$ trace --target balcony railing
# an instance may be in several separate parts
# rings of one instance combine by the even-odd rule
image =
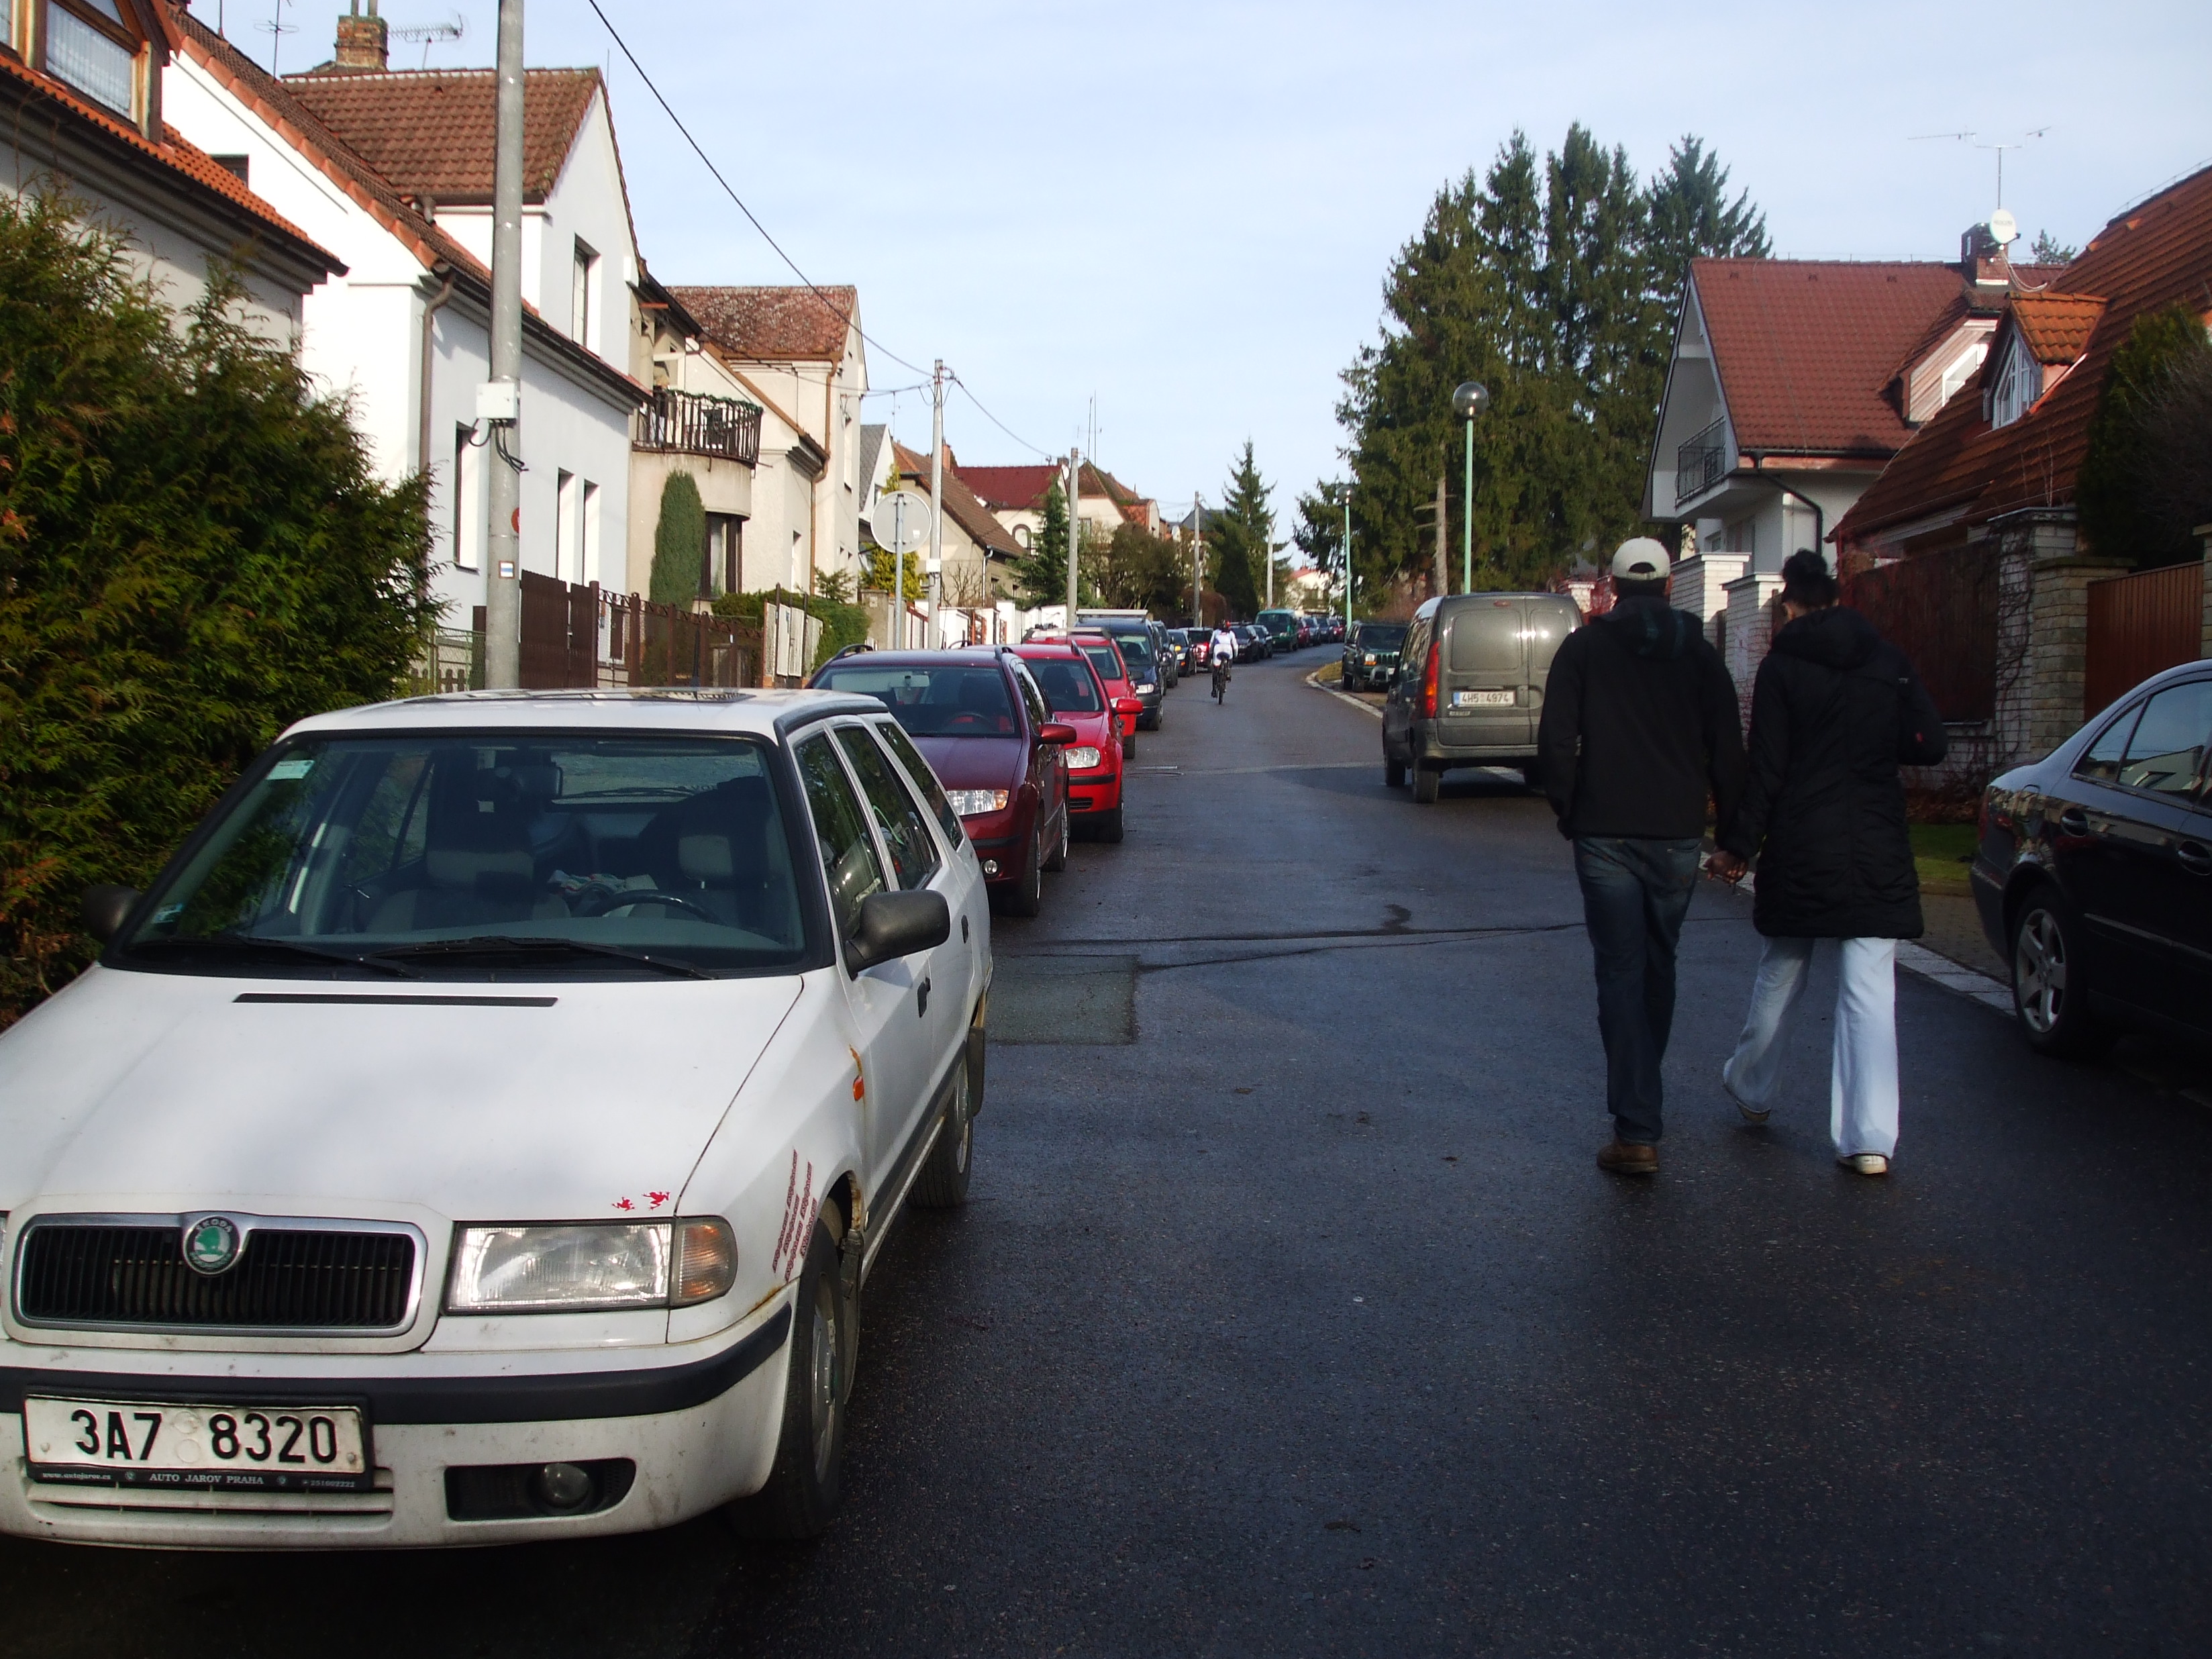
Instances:
[[[1726,471],[1725,420],[1717,420],[1678,447],[1674,499],[1677,505],[1705,491],[1717,481]]]
[[[758,405],[740,400],[663,389],[655,391],[637,412],[636,447],[640,449],[714,456],[754,465],[758,460],[763,410]]]

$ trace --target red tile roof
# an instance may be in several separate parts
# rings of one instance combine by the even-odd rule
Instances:
[[[2039,363],[2070,365],[2079,360],[2107,302],[2103,297],[2060,292],[2020,295],[2013,301],[2012,313],[2014,326]]]
[[[962,466],[960,475],[972,490],[995,510],[1041,510],[1052,485],[1064,477],[1064,469],[1055,465],[1042,464],[1034,465]]]
[[[349,144],[400,193],[450,204],[489,204],[493,186],[496,79],[493,70],[319,72],[285,77],[283,85],[296,100]],[[525,199],[542,203],[561,172],[601,82],[593,69],[537,69],[525,74]]]
[[[74,120],[176,174],[191,187],[213,194],[290,241],[296,248],[319,260],[333,275],[347,270],[344,262],[320,246],[229,171],[165,124],[160,143],[149,141],[137,127],[94,105],[55,77],[29,69],[10,54],[0,52],[0,69],[21,93],[43,99]],[[25,134],[18,128],[19,146]]]
[[[1962,280],[1957,266],[1931,262],[1852,262],[1701,258],[1692,261],[1692,276],[1739,451],[1826,455],[1889,455],[1910,434],[1900,410],[1882,395],[1908,350],[1960,295]]]
[[[948,461],[943,473],[944,511],[975,543],[1004,556],[1019,558],[1025,551]],[[928,458],[893,441],[894,465],[902,478],[927,493],[930,469]]]
[[[708,337],[734,356],[760,362],[842,361],[847,347],[848,319],[857,319],[857,289],[849,286],[671,287],[669,290],[702,325]]]
[[[2072,296],[2077,307],[2105,295],[2077,363],[2022,417],[2000,430],[1988,427],[1978,395],[1958,395],[1904,447],[1832,532],[1840,545],[1949,512],[1978,522],[2026,507],[2069,506],[2112,354],[2126,337],[2136,317],[2180,301],[2203,313],[2212,301],[2212,167],[2175,184],[2107,225],[2084,252],[2054,279],[2049,293]]]

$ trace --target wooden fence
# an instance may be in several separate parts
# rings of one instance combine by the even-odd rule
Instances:
[[[2087,627],[2083,717],[2102,709],[2139,682],[2164,669],[2197,659],[2202,652],[2206,574],[2203,562],[2193,562],[2092,583],[2087,587]]]
[[[521,578],[520,684],[532,690],[683,686],[734,688],[761,684],[761,629],[756,623],[708,615],[602,589],[598,584],[571,584],[525,571]],[[480,639],[484,629],[483,607],[475,607],[474,629]]]
[[[2000,593],[1997,543],[1987,539],[1954,549],[1926,552],[1844,576],[1842,601],[1858,610],[1911,660],[1947,723],[1990,720],[1996,709]]]

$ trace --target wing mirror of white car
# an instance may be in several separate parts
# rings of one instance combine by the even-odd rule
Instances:
[[[102,884],[88,889],[82,898],[81,915],[86,931],[103,945],[111,942],[121,930],[131,912],[141,896],[140,890],[128,886]]]
[[[874,893],[862,902],[857,927],[845,945],[848,970],[856,974],[878,964],[933,948],[945,942],[951,935],[951,909],[943,894],[924,891]]]

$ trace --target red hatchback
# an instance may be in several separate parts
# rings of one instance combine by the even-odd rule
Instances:
[[[1041,907],[1042,872],[1065,867],[1070,829],[1065,749],[1079,738],[1075,727],[1054,719],[1028,668],[1008,650],[996,647],[904,653],[873,652],[837,659],[815,673],[813,686],[878,697],[912,738],[959,814],[991,893],[1016,915],[1035,915]]]
[[[1122,700],[1135,699],[1134,684],[1118,647],[1109,635],[1096,629],[1079,629],[1072,635],[1056,635],[1038,642],[1075,645],[1090,659],[1110,702],[1118,709]],[[1133,758],[1136,753],[1136,716],[1117,714],[1115,724],[1121,733],[1121,750],[1123,759]]]
[[[1049,703],[1054,718],[1075,728],[1079,740],[1064,751],[1068,770],[1068,804],[1073,823],[1106,842],[1118,843],[1124,838],[1123,770],[1119,733],[1141,712],[1142,703],[1134,697],[1111,698],[1088,657],[1073,644],[1036,642],[1016,647]]]

